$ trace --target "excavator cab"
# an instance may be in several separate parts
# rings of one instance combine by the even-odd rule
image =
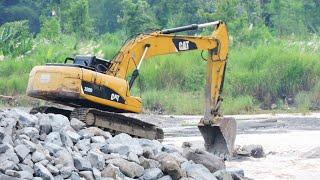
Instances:
[[[73,58],[69,57],[66,58],[64,62],[66,64],[68,64],[69,61],[72,61],[72,65],[77,65],[83,68],[85,68],[93,70],[99,72],[104,73],[110,68],[111,64],[110,60],[106,60],[101,58],[98,58],[95,56],[78,55]]]

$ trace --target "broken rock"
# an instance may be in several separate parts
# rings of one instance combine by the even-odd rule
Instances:
[[[105,160],[103,154],[98,152],[92,151],[89,152],[87,157],[89,161],[92,165],[94,167],[100,170],[103,170],[105,166]]]
[[[36,176],[40,177],[45,180],[52,180],[53,178],[53,177],[49,170],[46,168],[40,163],[36,163],[34,166],[34,171]]]
[[[70,124],[73,129],[77,131],[78,131],[84,128],[85,127],[85,123],[75,118],[73,118],[70,120]]]
[[[118,158],[119,159],[115,159],[107,160],[106,163],[112,164],[120,168],[121,172],[125,174],[127,176],[131,178],[139,177],[142,176],[143,172],[144,172],[144,168],[138,164],[133,162],[130,162],[126,160]]]
[[[143,175],[140,179],[143,180],[155,180],[161,178],[163,176],[163,172],[158,168],[153,168],[149,169],[146,169]]]
[[[167,153],[162,153],[157,156],[156,155],[156,160],[160,162],[161,166],[161,170],[166,174],[170,175],[173,179],[178,179],[184,176],[184,174],[180,167],[180,165],[179,163],[174,157]]]
[[[246,145],[240,148],[240,151],[239,149],[237,153],[238,155],[247,156],[251,156],[255,158],[261,158],[265,156],[265,154],[262,146],[260,145],[255,145],[251,144],[253,145]]]
[[[77,169],[81,171],[90,171],[92,170],[92,166],[91,166],[90,162],[81,156],[79,155],[77,155],[73,157],[74,161],[74,164]]]
[[[182,164],[182,168],[187,174],[187,176],[193,178],[197,180],[199,179],[204,180],[216,180],[216,177],[212,174],[211,173],[206,167],[201,164],[195,164],[191,162],[186,162]]]
[[[225,169],[225,165],[224,161],[220,158],[214,155],[203,150],[197,149],[185,148],[184,151],[184,155],[189,161],[191,160],[195,163],[204,165],[206,168],[210,170],[210,172],[214,172],[218,170]]]
[[[30,149],[26,146],[22,144],[19,145],[14,148],[14,149],[16,153],[22,162],[24,160],[26,156],[30,153]]]

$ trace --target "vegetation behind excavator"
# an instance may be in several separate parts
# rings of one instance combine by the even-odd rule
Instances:
[[[222,92],[227,60],[228,48],[228,35],[225,23],[221,21],[216,21],[211,23],[197,24],[159,31],[148,34],[141,34],[130,41],[126,42],[114,59],[110,60],[99,59],[94,56],[77,56],[74,58],[66,58],[64,64],[50,64],[34,67],[30,74],[27,92],[29,96],[46,100],[69,106],[75,109],[68,110],[51,107],[41,107],[33,109],[32,112],[59,113],[65,114],[71,118],[77,118],[85,122],[89,125],[92,125],[107,129],[116,133],[123,132],[139,137],[154,139],[162,139],[164,135],[162,129],[153,124],[147,123],[143,121],[126,114],[122,114],[122,112],[140,113],[142,101],[139,97],[135,97],[130,94],[130,90],[139,74],[139,70],[143,61],[151,57],[155,56],[194,50],[208,51],[207,64],[207,76],[205,92],[205,102],[204,115],[199,124],[200,131],[204,138],[206,149],[214,153],[226,156],[231,154],[235,139],[236,129],[235,119],[223,118],[219,111],[220,106],[223,99],[221,96]],[[197,29],[207,27],[215,27],[212,36],[195,36],[175,35],[174,33]],[[132,72],[131,78],[128,82],[126,79]]]

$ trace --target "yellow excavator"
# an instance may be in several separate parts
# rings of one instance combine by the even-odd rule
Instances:
[[[135,97],[130,94],[130,90],[139,74],[139,70],[144,60],[155,56],[182,52],[196,50],[208,51],[207,63],[207,77],[205,91],[205,101],[204,116],[200,121],[198,125],[200,132],[204,138],[206,150],[218,155],[229,156],[232,152],[236,135],[236,123],[234,119],[224,117],[220,114],[219,109],[223,99],[221,95],[223,87],[228,53],[228,34],[226,25],[222,20],[201,24],[196,24],[158,31],[146,34],[141,34],[126,42],[116,56],[111,60],[106,60],[92,56],[76,56],[73,58],[66,58],[64,63],[60,64],[48,64],[34,67],[30,73],[27,91],[27,95],[33,97],[68,106],[69,109],[50,106],[44,106],[33,108],[30,113],[57,113],[65,115],[71,118],[76,118],[84,122],[90,126],[96,126],[107,130],[114,133],[124,132],[133,136],[138,137],[152,139],[163,139],[164,135],[163,130],[155,125],[134,117],[130,116],[130,113],[140,113],[142,108],[142,101],[140,97]],[[186,31],[195,30],[212,26],[214,30],[211,36],[198,36],[180,35],[174,34]],[[131,77],[129,81],[125,79]]]

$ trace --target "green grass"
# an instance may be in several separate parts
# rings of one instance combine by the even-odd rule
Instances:
[[[320,108],[320,102],[320,49],[304,46],[308,43],[292,43],[288,39],[267,44],[246,47],[234,46],[230,47],[229,62],[228,62],[224,92],[224,101],[222,107],[223,114],[232,114],[256,112],[261,107],[268,109],[273,104],[278,104],[277,109],[283,109],[283,103],[281,99],[283,95],[295,99],[294,105],[298,111],[306,111]],[[144,61],[140,74],[140,79],[137,80],[132,92],[133,95],[142,95],[144,107],[145,111],[154,111],[172,114],[203,114],[206,61],[202,60],[199,50],[190,52],[172,55],[160,56]],[[63,62],[65,57],[89,51],[88,49],[92,49],[92,53],[103,52],[105,58],[110,60],[122,44],[111,35],[106,35],[103,39],[98,42],[94,41],[77,43],[75,38],[66,36],[61,37],[60,41],[56,43],[47,42],[37,39],[38,43],[30,53],[22,57],[15,58],[5,57],[5,61],[0,61],[0,94],[9,95],[19,95],[25,93],[28,78],[28,74],[34,65],[41,65],[48,63]],[[95,45],[93,48],[85,46],[89,44]],[[310,101],[303,102],[308,96]]]

